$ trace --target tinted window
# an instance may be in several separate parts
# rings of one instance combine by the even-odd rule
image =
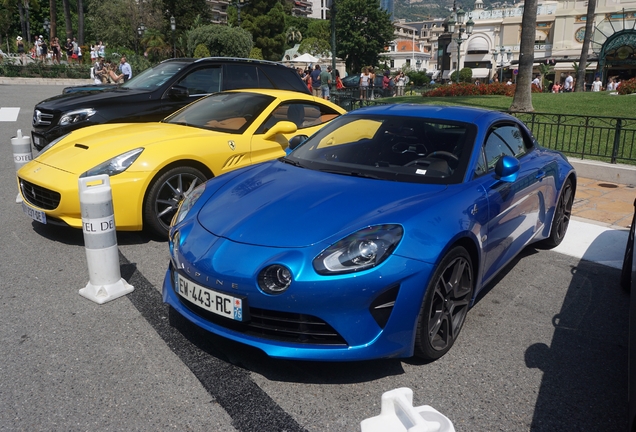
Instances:
[[[166,118],[163,122],[233,133],[242,133],[261,113],[274,99],[269,96],[250,93],[216,93],[191,104],[182,110]]]
[[[220,90],[221,76],[221,66],[216,66],[214,67],[200,68],[189,73],[177,83],[188,89],[190,96],[200,96],[221,91]]]
[[[257,68],[253,65],[230,64],[225,66],[226,68],[226,72],[224,76],[224,87],[226,90],[252,88],[260,88],[257,72]]]
[[[290,89],[306,93],[308,93],[307,88],[299,77],[295,69],[291,68],[285,68],[274,65],[259,65],[260,70],[266,75],[268,80],[272,82],[276,88],[283,89]]]
[[[484,150],[488,170],[493,169],[499,158],[506,155],[519,158],[527,153],[527,148],[522,133],[516,125],[506,125],[495,127],[490,131],[485,143]],[[483,171],[483,164],[478,170]]]

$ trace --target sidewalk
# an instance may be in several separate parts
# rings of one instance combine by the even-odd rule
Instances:
[[[636,187],[628,185],[619,184],[582,177],[578,177],[577,182],[577,187],[572,212],[572,216],[587,219],[622,228],[628,228],[631,224],[634,213],[634,202],[636,198]]]
[[[93,84],[95,81],[89,78],[85,79],[54,78],[34,78],[12,77],[0,77],[0,85],[50,85],[71,86],[75,86],[89,84]]]

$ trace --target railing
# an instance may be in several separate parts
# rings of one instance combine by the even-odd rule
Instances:
[[[578,157],[596,159],[614,164],[618,162],[634,164],[636,160],[636,149],[634,145],[636,141],[636,119],[627,118],[538,113],[509,112],[528,126],[539,143],[545,147],[563,152],[565,154]]]

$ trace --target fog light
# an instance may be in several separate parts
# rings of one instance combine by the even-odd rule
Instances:
[[[277,265],[272,265],[264,269],[259,273],[258,280],[259,287],[266,293],[271,294],[279,294],[285,291],[290,286],[292,279],[291,272],[284,266],[276,264]]]

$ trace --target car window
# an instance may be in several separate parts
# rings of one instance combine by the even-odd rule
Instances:
[[[221,91],[220,90],[221,76],[221,67],[219,66],[200,68],[189,73],[176,84],[187,88],[190,96],[200,96]]]
[[[303,82],[299,77],[295,69],[280,67],[280,65],[275,65],[263,64],[259,66],[259,81],[262,88],[267,88],[268,85],[272,83],[272,87],[280,89],[291,89],[305,93],[307,93],[307,88]],[[266,82],[262,81],[266,78]]]
[[[326,106],[309,102],[287,102],[279,105],[257,131],[258,135],[266,132],[279,121],[290,121],[296,124],[299,129],[315,126],[325,123],[339,116],[336,111]]]
[[[484,145],[485,164],[478,165],[476,174],[480,174],[493,169],[500,158],[506,155],[519,158],[526,154],[528,149],[521,131],[516,125],[503,125],[494,127],[490,130]]]
[[[188,63],[174,62],[166,62],[145,70],[122,85],[123,88],[127,88],[139,90],[154,90],[161,86],[182,69],[188,65]]]
[[[287,157],[305,168],[402,182],[452,184],[463,181],[475,140],[476,128],[473,124],[453,121],[404,116],[357,115],[348,114],[336,118],[291,152]]]
[[[200,99],[174,114],[166,118],[163,122],[230,133],[243,133],[262,112],[275,99],[270,96],[246,92],[231,93],[217,93]]]
[[[252,65],[230,64],[225,66],[226,68],[226,72],[224,76],[224,81],[223,85],[226,90],[253,88],[260,88],[256,65]]]

